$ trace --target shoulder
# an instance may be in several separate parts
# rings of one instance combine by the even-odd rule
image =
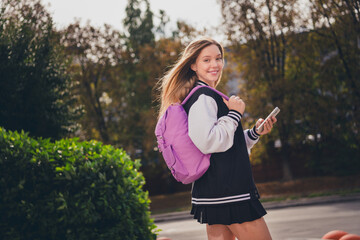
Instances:
[[[217,93],[213,90],[207,87],[201,87],[197,89],[190,98],[189,101],[194,100],[192,101],[196,101],[199,97],[199,96],[204,95],[212,98],[216,101],[218,101],[222,99],[222,97]]]
[[[196,103],[197,103],[198,101],[200,105],[208,105],[209,102],[214,104],[217,105],[222,101],[222,97],[217,93],[211,89],[207,87],[202,87],[197,89],[183,106],[187,113],[191,107],[192,106]],[[199,102],[203,102],[204,103],[201,103]]]

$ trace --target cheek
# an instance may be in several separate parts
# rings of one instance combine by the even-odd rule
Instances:
[[[222,70],[224,66],[224,64],[225,63],[221,62],[220,61],[219,66]]]
[[[198,67],[199,70],[202,71],[207,71],[208,67],[206,64],[199,64]]]

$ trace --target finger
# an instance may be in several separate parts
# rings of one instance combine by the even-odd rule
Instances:
[[[227,107],[229,107],[228,102],[227,100],[223,98],[223,100]]]
[[[267,124],[268,131],[269,130],[271,130],[272,126],[271,120],[269,118],[269,122],[268,120],[266,124]]]
[[[266,127],[264,124],[263,128],[263,132],[262,130],[261,135],[264,135],[268,133],[267,125]]]
[[[266,132],[267,132],[269,128],[268,123],[267,121],[264,125],[264,128]]]
[[[268,134],[271,130],[271,126],[270,128],[269,124],[266,124],[266,131]]]
[[[275,122],[275,118],[273,117],[272,116],[269,120],[273,123]]]

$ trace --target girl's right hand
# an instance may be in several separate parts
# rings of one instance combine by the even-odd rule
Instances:
[[[245,108],[245,104],[243,100],[237,96],[232,95],[229,99],[229,101],[227,102],[225,102],[229,109],[230,110],[235,110],[242,114],[243,116]]]

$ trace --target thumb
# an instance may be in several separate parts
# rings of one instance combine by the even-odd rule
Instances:
[[[228,102],[227,100],[223,98],[223,100],[227,107],[229,107]]]
[[[264,120],[265,119],[259,118],[257,122],[256,123],[256,127],[259,127],[260,125]]]

